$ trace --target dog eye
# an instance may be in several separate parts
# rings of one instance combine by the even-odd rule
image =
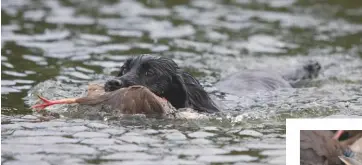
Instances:
[[[145,74],[145,76],[152,76],[154,73],[151,71],[146,71]]]

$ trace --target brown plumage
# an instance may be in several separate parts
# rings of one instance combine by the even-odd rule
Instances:
[[[43,109],[48,106],[56,104],[70,104],[77,103],[81,105],[91,105],[89,106],[103,105],[107,106],[111,109],[119,112],[123,114],[135,114],[158,115],[167,114],[171,113],[174,109],[170,103],[166,100],[157,96],[153,93],[146,87],[137,85],[119,89],[111,92],[105,92],[103,86],[95,84],[88,85],[88,92],[87,96],[78,98],[71,98],[51,101],[39,96],[39,98],[45,103],[32,106],[32,108],[39,109]]]
[[[336,140],[332,138],[334,134],[330,131],[324,131],[320,130],[316,131],[312,130],[300,130],[300,164],[303,165],[342,165],[342,161],[337,157],[343,154],[343,150],[347,147],[342,145]]]

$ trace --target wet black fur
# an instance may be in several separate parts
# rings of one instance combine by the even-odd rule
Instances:
[[[144,55],[135,57],[126,60],[119,73],[115,78],[106,82],[105,87],[105,91],[112,91],[117,89],[134,85],[140,85],[145,86],[157,95],[166,99],[176,108],[191,108],[200,112],[208,112],[210,113],[219,111],[215,104],[197,80],[187,73],[181,70],[175,62],[169,58]]]

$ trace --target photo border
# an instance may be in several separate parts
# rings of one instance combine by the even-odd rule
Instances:
[[[286,165],[300,165],[300,130],[362,130],[362,115],[361,118],[332,118],[310,119],[286,119]]]

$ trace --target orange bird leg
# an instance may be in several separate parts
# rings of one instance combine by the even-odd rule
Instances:
[[[32,106],[31,108],[36,109],[42,110],[47,107],[52,105],[59,104],[68,104],[77,103],[76,100],[76,98],[61,99],[57,100],[49,100],[39,95],[38,94],[39,100],[40,98],[43,102],[43,103]]]
[[[338,140],[339,138],[344,132],[343,130],[338,130],[333,137],[333,139]]]

